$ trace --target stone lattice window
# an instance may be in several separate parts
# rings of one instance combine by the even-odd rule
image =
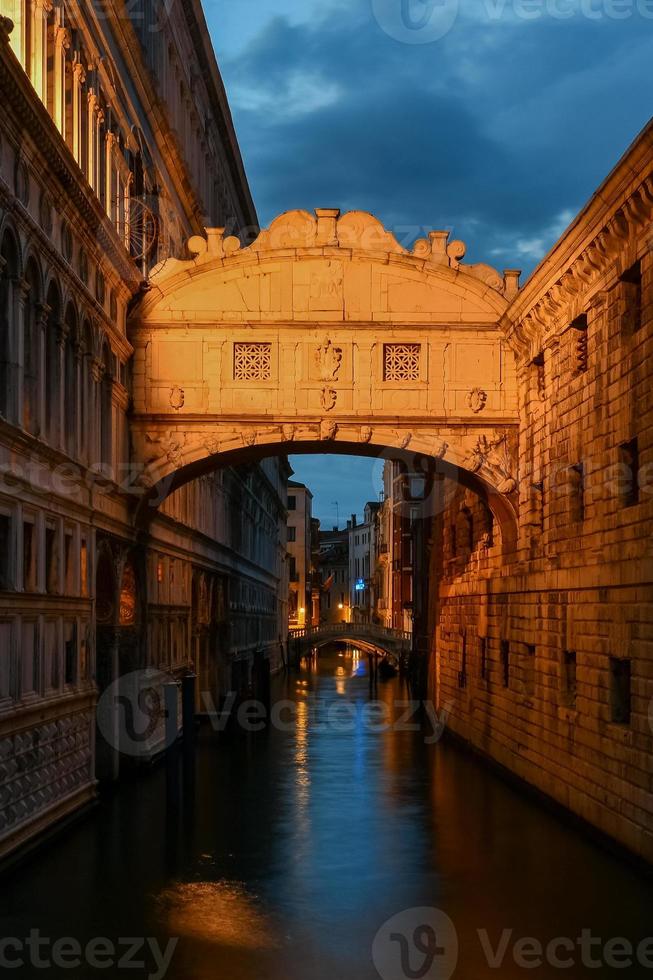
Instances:
[[[260,380],[269,380],[271,376],[271,343],[234,343],[234,379],[243,381]]]
[[[414,344],[393,343],[384,345],[384,381],[404,381],[419,380],[420,374],[420,356],[421,344]]]

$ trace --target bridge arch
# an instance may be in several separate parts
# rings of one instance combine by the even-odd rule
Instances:
[[[336,643],[349,643],[368,653],[387,657],[399,667],[406,666],[411,651],[412,635],[402,631],[370,624],[358,623],[339,623],[337,624],[325,624],[315,627],[290,630],[289,637],[291,655],[304,656],[312,650]]]
[[[365,455],[402,454],[408,463],[424,458],[436,460],[443,473],[472,488],[487,500],[501,527],[505,547],[514,544],[519,422],[515,359],[499,324],[518,285],[516,272],[500,275],[487,265],[464,265],[465,245],[436,230],[407,250],[370,214],[318,208],[314,215],[299,210],[281,215],[247,247],[217,228],[188,242],[192,260],[169,260],[153,272],[150,287],[132,312],[129,335],[134,347],[134,401],[131,422],[132,444],[150,502],[214,467],[248,462],[278,453],[337,452]]]

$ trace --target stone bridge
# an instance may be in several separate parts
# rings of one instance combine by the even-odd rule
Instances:
[[[514,523],[517,477],[518,400],[515,360],[499,323],[518,288],[518,272],[500,274],[487,265],[463,265],[465,245],[436,230],[407,250],[370,214],[355,211],[341,216],[337,209],[319,209],[313,214],[298,210],[280,216],[247,247],[217,228],[188,241],[193,260],[168,260],[152,274],[150,286],[132,313],[129,332],[135,349],[131,432],[136,464],[151,495],[160,496],[217,465],[233,465],[277,453],[338,452],[373,455],[405,453],[437,459],[445,472],[484,495],[503,528]]]
[[[406,632],[368,623],[336,623],[298,629],[289,631],[289,651],[291,658],[304,656],[313,649],[335,642],[350,643],[369,653],[386,655],[400,667],[406,667],[412,644],[412,634]]]

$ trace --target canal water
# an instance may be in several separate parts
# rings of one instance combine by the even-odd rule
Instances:
[[[194,757],[172,769],[162,765],[128,783],[82,822],[1,881],[0,910],[4,963],[0,973],[20,977],[83,977],[164,976],[178,980],[436,980],[479,978],[653,976],[653,921],[653,884],[508,785],[476,759],[438,736],[437,719],[427,715],[420,731],[406,716],[408,693],[399,678],[382,680],[372,689],[366,659],[354,650],[336,650],[274,684],[277,726],[247,735],[202,733]],[[68,938],[80,945],[81,965],[74,945],[53,947]],[[35,952],[24,943],[31,935],[42,942]],[[171,955],[167,972],[159,963]]]

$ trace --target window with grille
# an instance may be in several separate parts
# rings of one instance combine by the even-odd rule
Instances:
[[[255,380],[269,380],[271,376],[271,343],[234,343],[234,380],[248,381]]]
[[[420,358],[421,344],[396,344],[384,344],[384,381],[401,381],[420,380]]]
[[[502,672],[502,677],[503,687],[508,688],[510,685],[510,645],[508,640],[500,640],[500,657]]]
[[[588,318],[585,313],[575,319],[571,325],[572,349],[572,369],[574,374],[579,374],[583,373],[587,370],[588,366],[589,351],[588,346]]]
[[[627,659],[621,659],[610,657],[610,705],[612,722],[618,724],[629,724],[631,719],[631,661]]]
[[[562,668],[562,689],[563,701],[568,707],[576,707],[577,689],[577,654],[573,651],[564,651]]]
[[[619,459],[623,480],[620,487],[621,506],[628,507],[636,505],[639,501],[639,457],[638,440],[635,438],[619,446]]]
[[[643,322],[642,311],[642,282],[641,263],[637,262],[621,276],[622,290],[623,294],[621,316],[621,329],[624,336],[632,335],[641,328]]]

